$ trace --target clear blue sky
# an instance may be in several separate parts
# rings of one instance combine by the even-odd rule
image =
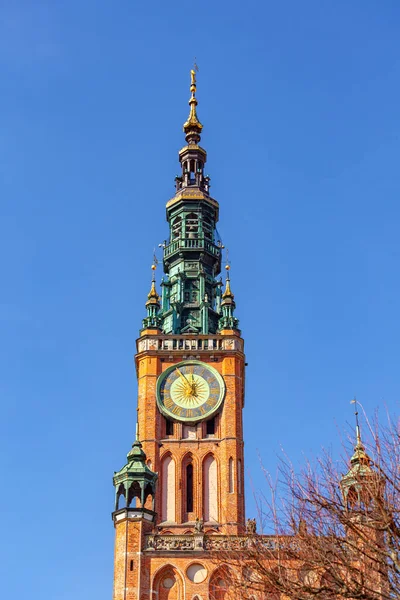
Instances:
[[[249,360],[245,422],[247,468],[256,490],[264,486],[256,452],[273,473],[282,447],[296,460],[328,446],[340,455],[339,433],[351,420],[349,400],[355,393],[369,412],[385,404],[396,413],[400,392],[399,368],[400,306],[399,257],[400,6],[398,0],[324,0],[157,2],[87,0],[78,2],[2,0],[0,10],[0,93],[1,293],[0,302],[1,486],[0,597],[10,599],[109,600],[111,596],[114,534],[110,515],[113,505],[112,473],[123,465],[133,437],[136,387],[132,358],[148,292],[153,248],[167,236],[164,205],[173,193],[173,179],[178,170],[177,152],[183,143],[182,124],[188,115],[189,72],[194,54],[200,67],[198,97],[213,193],[221,205],[220,231],[232,259],[232,284]],[[248,484],[248,514],[255,514],[251,490]]]

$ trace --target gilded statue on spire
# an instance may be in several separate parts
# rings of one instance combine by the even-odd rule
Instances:
[[[190,88],[191,96],[189,101],[190,111],[189,116],[187,120],[184,124],[183,129],[187,136],[191,137],[191,133],[194,138],[200,139],[199,135],[203,127],[199,120],[197,116],[196,107],[198,103],[195,95],[197,87],[196,76],[196,69],[197,65],[195,65],[195,68],[190,70],[191,79],[191,83]]]
[[[196,90],[196,72],[193,68],[190,73],[191,73],[191,84],[190,91],[194,93]],[[195,89],[192,89],[193,88]]]

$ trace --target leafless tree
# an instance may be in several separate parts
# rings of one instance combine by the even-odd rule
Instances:
[[[326,451],[315,463],[310,463],[298,474],[289,461],[283,461],[279,469],[278,485],[269,484],[269,495],[263,497],[259,510],[268,518],[271,529],[271,535],[256,534],[252,520],[240,542],[232,538],[216,559],[225,566],[230,588],[241,598],[271,598],[285,597],[299,600],[317,598],[346,598],[369,600],[400,598],[400,525],[399,521],[400,499],[400,424],[389,419],[387,425],[368,427],[369,445],[364,445],[357,422],[354,453],[338,463]]]

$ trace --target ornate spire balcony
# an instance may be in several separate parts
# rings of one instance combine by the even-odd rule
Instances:
[[[219,258],[220,261],[221,257],[221,247],[203,238],[183,238],[174,240],[167,245],[164,250],[164,258],[169,258],[175,253],[183,250],[192,251],[205,250],[214,256]]]

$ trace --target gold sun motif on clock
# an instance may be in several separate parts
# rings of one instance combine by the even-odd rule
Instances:
[[[209,397],[209,386],[205,379],[193,372],[193,367],[185,376],[179,368],[176,368],[176,373],[180,376],[171,383],[170,395],[174,397],[175,403],[179,405],[179,406],[192,408],[201,405]]]

